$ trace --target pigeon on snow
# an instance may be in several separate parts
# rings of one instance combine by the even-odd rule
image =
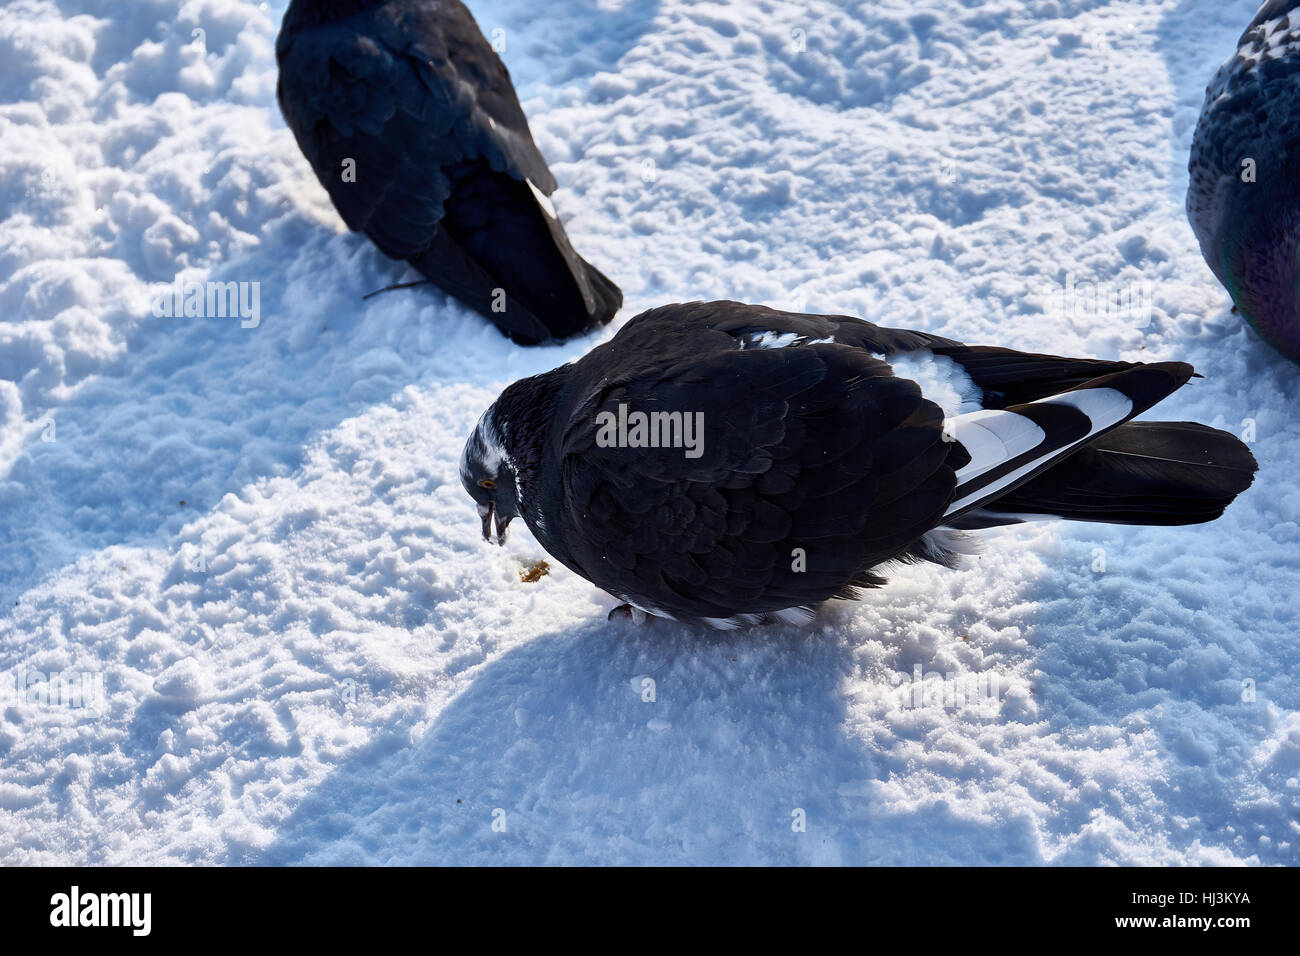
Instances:
[[[1300,0],[1270,0],[1264,3],[1239,41],[1237,52],[1219,69],[1209,86],[1191,148],[1187,214],[1208,265],[1230,294],[1239,311],[1265,340],[1293,361],[1300,359]]]
[[[620,289],[573,250],[549,198],[557,184],[533,141],[506,69],[460,0],[292,0],[275,46],[280,70],[277,96],[287,124],[348,227],[365,233],[390,257],[407,260],[436,285],[487,317],[515,341],[526,344],[570,336],[608,322],[623,302]]]
[[[630,611],[733,628],[771,619],[806,621],[817,603],[884,584],[879,569],[886,562],[927,560],[952,567],[970,544],[963,532],[1045,516],[1123,524],[1176,525],[1212,521],[1254,479],[1255,459],[1235,436],[1196,423],[1129,422],[1187,382],[1193,367],[1176,361],[1147,364],[1070,358],[964,345],[935,335],[879,327],[856,318],[792,314],[730,301],[658,307],[629,321],[612,340],[575,362],[510,385],[484,414],[463,449],[461,481],[478,506],[485,539],[503,541],[510,521],[520,514],[541,545],[560,562],[629,605]]]

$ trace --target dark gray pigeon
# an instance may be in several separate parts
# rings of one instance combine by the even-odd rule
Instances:
[[[1300,72],[1300,0],[1270,0],[1264,3],[1239,41],[1237,52],[1220,68],[1209,85],[1190,153],[1187,213],[1207,263],[1230,294],[1238,310],[1267,342],[1293,361],[1300,361]]]
[[[387,256],[407,260],[439,287],[487,317],[516,342],[528,344],[574,335],[608,322],[623,302],[618,287],[574,252],[549,199],[557,184],[533,141],[506,69],[460,0],[292,0],[275,46],[280,70],[277,96],[283,113],[302,150],[348,227],[366,233]]]
[[[731,628],[769,619],[806,620],[815,604],[885,583],[878,571],[888,562],[925,560],[951,566],[970,545],[963,532],[1044,516],[1122,524],[1177,525],[1211,521],[1254,480],[1255,459],[1235,436],[1195,423],[1130,422],[1188,381],[1194,369],[1180,362],[1139,364],[1022,353],[998,347],[972,347],[925,333],[886,329],[851,317],[800,315],[732,302],[673,304],[641,314],[580,360],[510,385],[482,417],[466,444],[460,467],[462,482],[478,506],[485,538],[503,540],[510,521],[520,514],[543,548],[565,565],[640,612]]]

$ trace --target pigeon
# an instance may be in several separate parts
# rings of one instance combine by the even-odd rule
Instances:
[[[275,44],[279,71],[277,98],[288,126],[349,229],[366,233],[387,256],[407,261],[437,286],[486,317],[516,343],[533,344],[573,336],[608,322],[622,304],[620,288],[574,252],[549,197],[558,186],[533,139],[505,67],[460,0],[292,0]]]
[[[478,507],[484,539],[504,542],[510,521],[519,516],[549,555],[626,604],[626,611],[729,629],[774,621],[805,622],[830,598],[855,598],[884,583],[883,566],[923,560],[951,567],[979,546],[976,530],[1044,518],[1142,525],[1186,525],[1213,520],[1253,481],[1256,459],[1236,436],[1192,422],[1131,422],[1188,381],[1194,369],[1182,362],[1133,363],[1026,353],[1000,347],[970,346],[932,334],[885,328],[852,317],[804,315],[726,301],[668,305],[639,314],[608,341],[574,362],[509,385],[481,417],[465,445],[459,466],[461,482]]]
[[[1300,0],[1271,0],[1263,4],[1239,41],[1237,51],[1217,72],[1208,87],[1190,151],[1187,214],[1207,264],[1229,293],[1237,309],[1263,339],[1292,361],[1300,362],[1300,158]]]

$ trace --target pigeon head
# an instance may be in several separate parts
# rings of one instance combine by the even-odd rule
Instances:
[[[460,476],[463,487],[475,502],[481,520],[484,540],[491,542],[495,518],[496,544],[503,545],[510,522],[519,515],[518,475],[515,464],[506,449],[504,431],[496,419],[497,407],[495,403],[483,415],[466,443],[460,462]]]
[[[484,539],[490,542],[494,523],[497,544],[503,544],[509,522],[522,515],[536,533],[541,518],[536,495],[544,448],[548,439],[557,398],[568,379],[572,366],[565,365],[546,373],[518,381],[507,387],[482,416],[466,443],[460,462],[460,479],[466,491],[475,502],[481,520]]]

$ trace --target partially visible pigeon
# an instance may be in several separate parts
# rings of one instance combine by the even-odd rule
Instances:
[[[348,227],[365,233],[390,257],[407,260],[436,285],[487,317],[515,341],[526,344],[570,336],[608,322],[623,302],[620,289],[573,250],[549,198],[557,184],[533,141],[506,69],[460,0],[292,0],[275,45],[280,72],[277,94],[281,109],[302,150]]]
[[[1190,152],[1187,212],[1207,264],[1229,292],[1238,310],[1265,340],[1293,361],[1300,361],[1300,0],[1267,0],[1240,39],[1238,50],[1218,71],[1210,83]]]
[[[1123,524],[1176,525],[1211,521],[1253,481],[1256,460],[1235,436],[1196,423],[1129,422],[1188,381],[1193,367],[1177,362],[1141,364],[1029,354],[996,347],[970,347],[935,335],[882,328],[855,318],[793,314],[730,301],[658,307],[629,321],[612,340],[573,363],[510,385],[484,414],[464,447],[461,481],[479,508],[485,538],[502,542],[511,519],[521,514],[539,543],[559,561],[640,612],[731,628],[771,619],[805,620],[817,603],[883,584],[880,567],[888,562],[925,560],[951,566],[970,544],[963,532],[1045,516]]]

